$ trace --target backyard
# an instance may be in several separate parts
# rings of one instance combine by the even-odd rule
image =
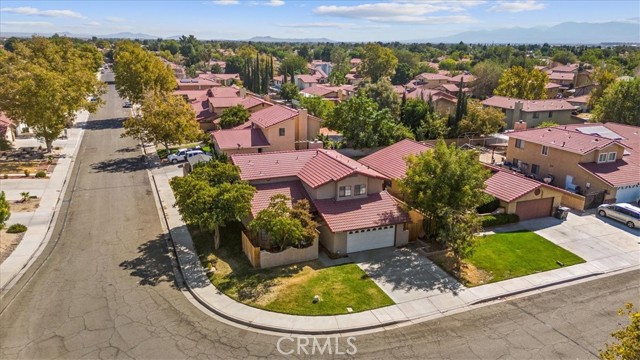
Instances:
[[[519,231],[500,233],[478,237],[472,255],[465,259],[459,271],[455,269],[452,253],[447,253],[429,256],[430,258],[446,271],[455,276],[467,286],[475,286],[546,271],[585,262],[582,258],[556,245],[531,231],[523,230]]]
[[[347,308],[351,308],[352,312],[358,312],[394,304],[392,300],[355,264],[349,264],[327,267],[318,260],[299,264],[268,269],[254,269],[242,251],[240,233],[240,224],[231,224],[221,230],[221,244],[218,250],[213,250],[213,238],[210,233],[200,231],[195,227],[190,227],[190,231],[203,266],[212,270],[209,277],[213,284],[224,293],[234,299],[254,307],[277,312],[300,315],[332,315],[349,313]],[[313,303],[314,295],[319,295],[320,301]]]

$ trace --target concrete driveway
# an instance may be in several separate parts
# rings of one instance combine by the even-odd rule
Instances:
[[[464,286],[437,266],[423,255],[408,247],[400,249],[387,248],[361,252],[348,255],[352,260],[375,281],[378,286],[393,300],[399,304],[419,299],[433,297],[445,293],[457,293],[463,290]]]

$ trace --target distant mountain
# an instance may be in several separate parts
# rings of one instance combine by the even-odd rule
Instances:
[[[331,39],[323,38],[304,38],[300,39],[290,38],[274,38],[270,36],[257,36],[247,40],[247,41],[258,42],[276,42],[299,43],[316,43],[333,42],[337,42]]]
[[[482,43],[486,44],[493,43],[518,43],[525,44],[529,43],[570,44],[597,44],[610,42],[633,43],[640,43],[640,24],[636,22],[579,23],[575,22],[566,22],[550,27],[519,28],[506,28],[494,30],[487,30],[469,31],[449,36],[416,40],[407,42],[456,43],[462,41],[466,43]]]
[[[121,32],[121,33],[102,35],[97,35],[95,36],[99,38],[110,39],[131,39],[150,40],[154,40],[162,37],[141,33]]]
[[[148,39],[150,40],[160,38],[156,36],[140,33],[135,33],[125,32],[113,34],[100,35],[78,34],[67,32],[57,32],[58,35],[72,38],[89,39],[96,35],[97,38],[108,39],[139,39],[143,40]],[[49,37],[57,33],[43,33],[35,32],[31,33],[23,32],[3,32],[1,37],[9,37],[28,38],[34,35]]]

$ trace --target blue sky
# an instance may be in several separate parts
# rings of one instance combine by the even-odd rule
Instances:
[[[311,38],[324,37],[339,41],[389,41],[434,38],[472,30],[518,27],[550,26],[567,21],[590,22],[625,21],[640,22],[640,2],[636,0],[606,1],[507,0],[503,1],[461,0],[308,1],[298,0],[254,0],[180,1],[12,1],[2,0],[0,7],[0,32],[28,32],[49,33],[66,31],[81,34],[105,34],[121,32],[138,32],[163,37],[186,34],[192,34],[201,39],[247,39],[254,36],[266,36],[294,38]]]

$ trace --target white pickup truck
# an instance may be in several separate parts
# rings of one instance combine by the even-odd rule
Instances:
[[[199,154],[204,154],[203,150],[197,149],[179,149],[178,152],[169,155],[167,158],[170,162],[175,164],[176,163],[180,162],[185,161],[190,157]]]

